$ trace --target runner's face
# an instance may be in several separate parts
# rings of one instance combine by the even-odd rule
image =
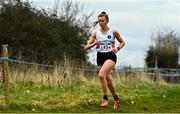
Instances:
[[[104,27],[108,26],[107,25],[107,21],[105,17],[106,16],[101,16],[103,17],[98,17],[98,21],[101,28]]]

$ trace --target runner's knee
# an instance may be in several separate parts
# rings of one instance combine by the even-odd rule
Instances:
[[[112,86],[112,82],[107,82],[108,86]]]
[[[108,86],[111,86],[112,85],[112,81],[108,79],[107,78],[107,82]]]
[[[99,73],[99,78],[101,79],[105,79],[106,78],[106,74],[104,70],[100,70]]]

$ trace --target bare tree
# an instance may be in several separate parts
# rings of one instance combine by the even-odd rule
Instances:
[[[58,0],[56,0],[54,9],[55,9],[57,13],[60,17],[62,20],[70,22],[74,25],[78,24],[78,25],[88,28],[91,22],[90,23],[90,19],[93,14],[93,12],[89,13],[89,14],[85,11],[84,10],[84,3],[74,2],[71,1],[73,0],[67,0],[63,2],[61,2]],[[59,7],[58,4],[61,4]]]

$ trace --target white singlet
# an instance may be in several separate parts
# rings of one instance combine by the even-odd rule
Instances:
[[[113,34],[113,29],[111,28],[110,27],[106,35],[103,35],[100,30],[101,29],[96,30],[96,41],[97,39],[100,43],[100,45],[97,49],[98,52],[104,52],[102,53],[109,52],[112,50],[112,42],[115,42],[114,39],[115,41],[115,38]]]

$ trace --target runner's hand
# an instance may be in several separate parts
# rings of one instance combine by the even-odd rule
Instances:
[[[94,43],[94,44],[96,47],[97,48],[101,47],[100,46],[100,41],[96,40]]]
[[[117,48],[113,48],[112,51],[113,53],[117,53],[119,50]]]

